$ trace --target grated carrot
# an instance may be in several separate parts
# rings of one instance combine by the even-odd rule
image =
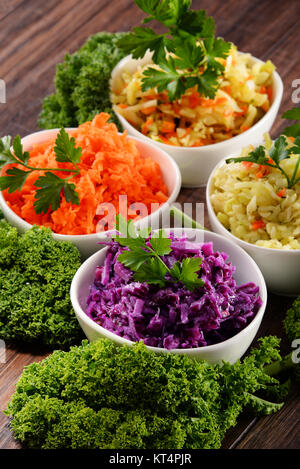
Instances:
[[[142,128],[142,132],[145,136],[146,135],[149,129],[149,126],[153,124],[154,121],[152,117],[148,117],[145,123],[143,124]]]
[[[258,220],[256,221],[251,224],[251,228],[252,230],[256,230],[264,228],[266,225],[263,220]]]
[[[277,194],[277,196],[282,198],[286,196],[286,189],[284,186],[284,188],[280,190]]]
[[[244,132],[248,130],[249,130],[250,127],[245,125],[242,125],[241,127],[241,131]]]
[[[154,106],[150,106],[152,107],[147,107],[143,109],[142,108],[140,112],[145,115],[149,115],[154,113],[156,111],[156,107]]]
[[[126,132],[120,135],[115,124],[109,123],[110,114],[100,113],[91,121],[83,123],[75,130],[69,133],[75,138],[76,146],[82,147],[82,156],[79,164],[80,174],[72,179],[80,199],[80,205],[74,205],[66,202],[64,196],[61,197],[61,206],[54,212],[49,211],[45,214],[37,215],[34,210],[35,193],[37,188],[33,185],[37,178],[43,174],[38,170],[29,175],[21,190],[10,194],[7,190],[2,192],[11,209],[30,224],[42,225],[51,228],[54,233],[73,235],[96,233],[97,224],[100,219],[96,208],[102,203],[112,204],[118,213],[119,209],[119,195],[127,195],[127,207],[136,202],[144,202],[150,214],[152,202],[160,204],[166,201],[168,197],[168,190],[164,183],[159,165],[149,157],[142,157],[137,148],[135,141],[128,138]],[[29,164],[34,167],[58,167],[57,176],[66,177],[66,173],[59,172],[59,168],[69,168],[68,163],[57,163],[54,151],[54,139],[35,145],[30,152]],[[128,218],[134,219],[134,214],[130,211]]]
[[[242,161],[242,165],[246,168],[251,168],[253,164],[252,162],[248,161]]]
[[[162,122],[162,127],[161,125],[160,131],[164,134],[169,133],[173,133],[175,130],[175,122],[165,120],[165,121]]]

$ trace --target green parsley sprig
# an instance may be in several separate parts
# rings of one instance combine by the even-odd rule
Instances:
[[[120,244],[120,245],[127,248],[118,257],[118,261],[134,272],[134,280],[140,282],[145,282],[149,284],[155,284],[162,287],[171,282],[181,282],[188,290],[192,291],[203,286],[204,282],[199,276],[199,272],[201,268],[202,259],[198,257],[188,258],[183,259],[182,262],[177,261],[169,268],[162,257],[171,253],[171,240],[166,234],[164,229],[150,235],[151,229],[146,228],[137,232],[131,219],[127,224],[123,217],[118,214],[116,222],[116,229],[119,233],[112,238]]]
[[[268,166],[280,170],[287,180],[287,188],[291,188],[300,182],[300,177],[297,177],[298,170],[300,165],[300,136],[295,138],[293,146],[290,146],[284,135],[280,135],[273,143],[270,149],[267,151],[265,147],[261,145],[256,148],[255,150],[250,152],[247,156],[227,159],[225,163],[237,163],[245,161],[258,164],[259,165]],[[297,160],[291,178],[285,171],[280,164],[284,159],[290,158],[292,154],[299,155]]]
[[[135,27],[130,35],[118,40],[118,46],[136,59],[143,57],[148,50],[153,52],[152,61],[161,68],[148,67],[144,72],[142,82],[142,90],[157,88],[158,92],[167,91],[171,102],[178,99],[190,88],[196,86],[200,94],[213,99],[219,86],[219,77],[224,71],[224,66],[218,59],[227,57],[232,43],[226,42],[221,38],[215,38],[215,24],[213,19],[207,16],[204,10],[190,10],[192,0],[133,0],[149,16],[144,19],[143,24],[155,20],[167,28],[167,32],[158,35],[153,29],[146,27]]]
[[[296,138],[296,137],[300,136],[300,122],[299,122],[285,128],[282,133],[287,136]],[[285,112],[281,117],[290,120],[296,120],[300,121],[300,108],[294,108]]]
[[[29,158],[29,151],[23,151],[20,135],[16,136],[12,143],[13,153],[11,150],[11,136],[3,137],[0,141],[0,170],[4,165],[17,164],[23,166],[25,170],[15,167],[10,168],[6,171],[6,175],[0,177],[0,190],[8,189],[9,194],[21,190],[29,174],[35,171],[45,171],[44,175],[38,177],[34,184],[37,188],[36,195],[36,199],[34,203],[34,209],[37,214],[47,213],[50,208],[53,212],[60,207],[62,193],[64,194],[66,201],[75,205],[79,205],[79,197],[74,184],[67,181],[81,173],[78,167],[81,158],[82,150],[80,147],[76,147],[74,137],[70,138],[64,128],[61,129],[56,138],[54,150],[57,162],[73,163],[74,168],[45,168],[33,167],[28,164]],[[64,178],[59,177],[53,172],[64,172],[71,173],[68,177]]]

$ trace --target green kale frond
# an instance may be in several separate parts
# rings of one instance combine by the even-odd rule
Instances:
[[[70,243],[55,241],[52,236],[51,231],[45,228],[34,227],[21,236],[15,229],[2,220],[0,224],[0,338],[10,342],[34,343],[51,348],[65,348],[78,342],[82,336],[80,328],[71,305],[69,292],[72,279],[81,263],[79,251]]]

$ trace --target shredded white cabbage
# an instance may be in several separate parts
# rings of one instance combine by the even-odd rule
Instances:
[[[243,162],[226,164],[215,171],[212,183],[210,198],[213,208],[219,220],[232,234],[245,241],[264,247],[279,249],[300,249],[300,182],[288,190],[286,179],[279,169]],[[282,160],[280,164],[286,173],[291,177],[299,155],[293,155],[288,159]],[[249,152],[250,148],[243,150],[243,156]],[[269,143],[269,135],[266,139],[266,147]],[[296,176],[300,177],[300,168]]]
[[[240,54],[233,45],[230,53],[226,59],[219,59],[225,65],[225,72],[220,78],[220,86],[214,99],[205,98],[199,95],[196,88],[191,88],[177,101],[170,103],[166,92],[158,93],[156,89],[142,91],[141,84],[144,70],[150,65],[139,67],[134,74],[124,72],[117,87],[111,95],[111,99],[114,105],[114,110],[120,114],[142,133],[155,140],[169,144],[188,147],[207,145],[226,140],[247,130],[267,112],[270,106],[272,97],[272,75],[275,68],[271,62],[261,63],[253,62],[250,54]],[[150,66],[158,68],[155,64]]]

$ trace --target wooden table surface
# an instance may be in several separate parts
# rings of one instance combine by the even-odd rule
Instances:
[[[72,53],[81,46],[90,35],[99,31],[126,31],[139,24],[143,14],[131,0],[17,0],[0,0],[0,78],[6,82],[7,104],[0,104],[0,134],[15,136],[18,132],[22,137],[37,130],[37,120],[43,97],[54,91],[53,81],[56,63],[61,62],[66,52]],[[299,48],[300,0],[200,0],[194,0],[193,8],[204,8],[216,21],[218,35],[236,44],[241,51],[249,52],[260,59],[273,61],[284,82],[284,95],[279,114],[292,107],[293,80],[300,79]],[[229,431],[223,443],[224,448],[271,449],[277,448],[292,449],[300,448],[300,430],[299,426],[300,408],[299,396],[294,386],[283,408],[279,413],[258,420],[249,415],[242,415],[236,427]],[[5,408],[24,366],[41,359],[46,355],[40,350],[22,349],[17,346],[6,351],[6,363],[0,366],[0,409]],[[284,337],[282,322],[284,314],[293,299],[270,295],[267,310],[258,335],[275,334]],[[0,413],[0,448],[20,448],[10,431],[8,418]],[[204,189],[181,190],[179,202],[204,202]],[[285,125],[278,116],[271,135],[276,136]],[[287,352],[290,346],[283,337],[283,350]]]

